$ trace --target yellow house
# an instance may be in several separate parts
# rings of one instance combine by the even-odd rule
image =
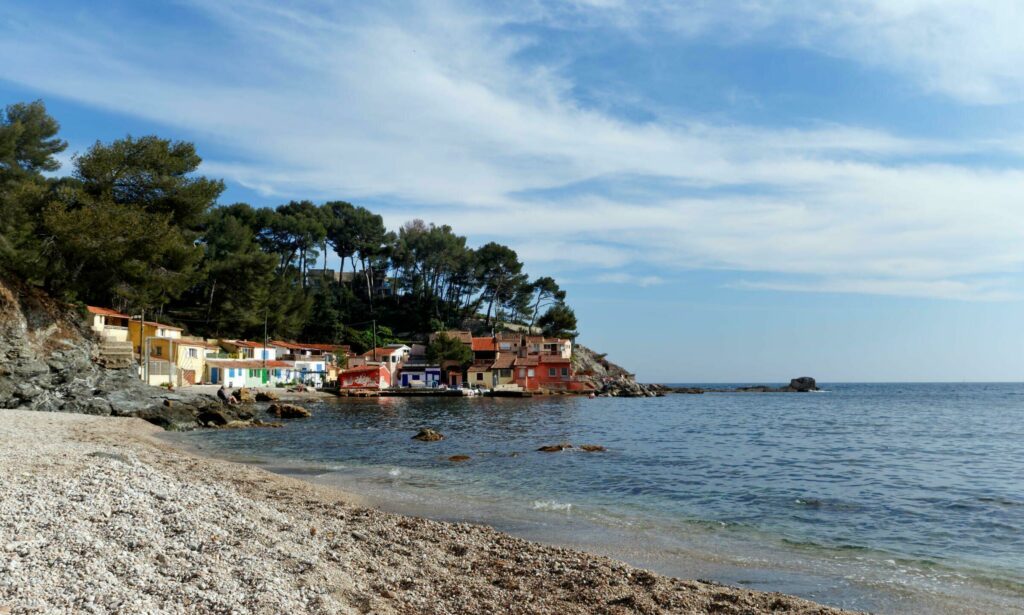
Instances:
[[[465,383],[466,387],[480,388],[489,389],[493,388],[493,373],[490,363],[478,363],[470,366],[467,370],[467,377]]]
[[[510,353],[498,352],[492,367],[493,388],[518,388],[515,382],[513,367],[516,358],[515,354]]]
[[[135,319],[129,321],[128,328],[129,337],[135,354],[141,357],[148,349],[150,356],[162,357],[166,359],[169,355],[169,347],[164,340],[176,340],[181,338],[182,329],[174,326],[148,321],[143,322]],[[163,348],[157,352],[156,348]]]

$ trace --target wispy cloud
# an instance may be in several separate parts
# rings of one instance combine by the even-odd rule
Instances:
[[[915,74],[924,85],[968,101],[993,102],[1018,98],[1019,70],[970,50],[947,66],[928,51],[941,35],[965,48],[979,39],[985,20],[998,21],[992,56],[1015,51],[1002,21],[1020,23],[1010,3],[996,2],[968,23],[956,1],[951,12],[925,0],[887,3],[852,0],[825,8],[805,2],[684,3],[681,7],[594,2],[510,4],[483,8],[456,2],[403,2],[378,6],[233,0],[184,5],[211,26],[181,46],[178,32],[147,22],[130,29],[110,26],[114,14],[60,13],[24,8],[0,25],[0,56],[17,60],[0,64],[0,77],[81,102],[186,129],[232,154],[207,161],[204,170],[274,198],[341,198],[394,202],[383,212],[392,226],[415,216],[450,223],[460,232],[508,241],[528,260],[603,271],[593,276],[607,283],[644,283],[621,272],[630,264],[658,265],[660,277],[681,268],[712,268],[827,278],[828,284],[790,285],[790,290],[828,290],[950,298],[997,297],[999,292],[966,281],[973,277],[1017,274],[1024,262],[1023,170],[931,162],[936,156],[997,151],[1013,157],[1012,143],[927,141],[871,128],[819,123],[800,129],[719,124],[675,116],[636,123],[580,105],[573,97],[574,75],[559,64],[525,57],[540,44],[523,26],[533,23],[569,28],[579,15],[623,29],[649,27],[651,10],[659,16],[659,27],[688,35],[721,35],[726,45],[752,35],[874,62],[871,40],[897,56],[895,68]],[[642,198],[565,190],[556,196],[522,199],[528,193],[547,195],[600,178],[609,187],[624,180],[661,187]],[[961,75],[971,61],[979,63],[976,75]]]

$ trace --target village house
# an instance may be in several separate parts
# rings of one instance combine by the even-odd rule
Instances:
[[[492,388],[496,389],[511,388],[515,387],[514,365],[517,357],[513,354],[499,351],[491,367],[492,377],[493,381]]]
[[[148,321],[144,322],[138,319],[131,319],[128,323],[128,334],[135,354],[140,357],[151,355],[155,352],[160,352],[156,356],[165,359],[169,358],[167,347],[161,340],[175,340],[180,338],[183,330],[179,327]],[[158,351],[150,351],[155,339],[156,347],[162,349]]]
[[[277,348],[261,342],[256,342],[245,340],[220,339],[219,344],[232,358],[245,359],[274,360],[277,358]]]
[[[87,306],[90,328],[102,339],[118,342],[129,342],[128,324],[131,319],[129,315],[107,308],[92,306]]]
[[[398,373],[402,365],[408,358],[412,350],[409,346],[402,344],[390,344],[390,345],[369,350],[360,356],[362,360],[353,365],[350,360],[350,366],[354,367],[361,366],[367,366],[378,364],[386,367],[389,372],[389,381],[396,381]]]
[[[319,388],[337,380],[337,370],[332,370],[337,364],[338,356],[347,357],[349,346],[305,343],[294,343],[275,340],[270,343],[276,352],[276,359],[292,362],[296,371],[300,374],[299,379],[302,383]]]
[[[557,356],[566,359],[570,359],[572,352],[572,345],[570,340],[554,338],[547,338],[539,336],[526,336],[521,356],[535,356],[546,355]]]
[[[271,387],[280,384],[290,384],[299,380],[299,374],[292,363],[277,360],[247,359],[206,359],[207,376],[203,379],[210,384],[223,384],[228,387]]]
[[[204,382],[206,377],[206,361],[208,356],[217,354],[220,349],[217,345],[198,337],[181,336],[173,338],[156,337],[148,339],[149,355],[142,359],[143,379],[153,385],[169,384],[178,387],[191,385]]]

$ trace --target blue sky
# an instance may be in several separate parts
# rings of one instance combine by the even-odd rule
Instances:
[[[454,1],[304,2],[183,0],[176,2],[36,2],[4,7],[0,21],[0,102],[44,98],[75,152],[96,141],[150,133],[196,142],[206,175],[224,178],[229,188],[222,201],[271,206],[293,199],[345,199],[378,210],[393,228],[414,217],[449,224],[476,244],[496,239],[517,249],[532,274],[553,274],[567,288],[587,343],[651,381],[777,381],[808,374],[825,381],[1020,380],[1024,372],[1024,284],[1024,6],[1015,0],[867,0],[577,1],[465,2]]]

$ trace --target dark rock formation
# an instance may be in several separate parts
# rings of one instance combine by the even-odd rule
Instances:
[[[537,449],[538,452],[559,452],[572,447],[572,445],[568,443],[559,443],[561,444],[543,446]]]
[[[255,402],[274,402],[279,401],[279,396],[272,391],[262,391],[256,393],[255,398]]]
[[[421,428],[417,434],[411,437],[412,439],[421,441],[430,442],[439,441],[444,439],[444,437],[441,433],[429,428]]]
[[[813,377],[799,377],[799,378],[795,378],[790,381],[789,388],[797,392],[802,392],[815,391],[819,390]]]
[[[462,462],[470,460],[470,456],[466,455],[453,455],[448,458],[449,461],[454,462]]]
[[[616,378],[607,379],[602,381],[596,392],[597,395],[603,397],[656,397],[664,395],[663,387],[659,385],[647,385],[636,382],[632,376],[623,375]]]
[[[83,325],[81,315],[73,307],[54,300],[39,289],[0,277],[0,408],[139,417],[170,430],[189,430],[207,424],[200,421],[200,415],[211,410],[219,411],[230,420],[245,420],[236,409],[223,407],[213,396],[179,391],[171,392],[163,388],[148,386],[137,378],[134,367],[110,369],[101,364],[116,364],[103,355],[102,346]]]
[[[585,444],[578,447],[582,450],[586,452],[603,452],[607,450],[604,446],[596,445]]]
[[[312,416],[312,413],[304,407],[292,404],[282,403],[274,403],[269,406],[268,412],[279,418],[307,418]]]

